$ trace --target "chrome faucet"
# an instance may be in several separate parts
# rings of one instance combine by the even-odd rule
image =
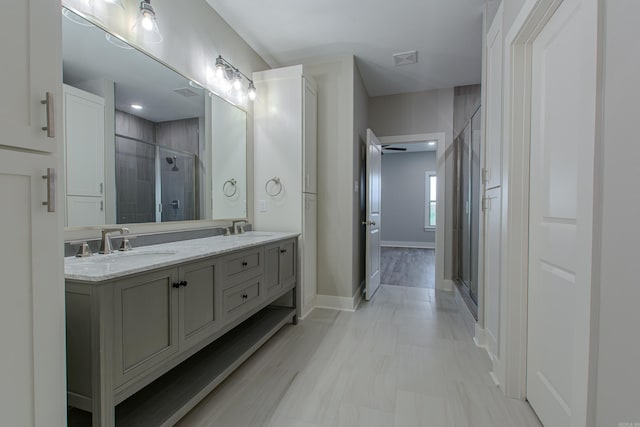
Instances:
[[[101,234],[102,232],[101,244],[99,252],[101,254],[109,254],[113,252],[111,241],[109,235],[111,233],[119,232],[120,234],[124,235],[129,233],[129,229],[125,227],[119,228],[108,228],[102,229]]]
[[[244,232],[244,227],[247,223],[247,221],[245,220],[234,220],[233,222],[232,220],[232,225],[230,231],[231,234],[243,234]],[[237,225],[241,223],[244,223],[239,226]]]

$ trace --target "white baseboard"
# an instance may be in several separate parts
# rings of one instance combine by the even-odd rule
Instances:
[[[438,290],[450,292],[455,288],[453,281],[449,279],[445,279],[437,280],[436,278],[436,289]]]
[[[481,328],[479,324],[477,322],[475,325],[475,332],[474,341],[477,347],[485,349],[488,352],[487,344],[486,331],[485,329]]]
[[[351,298],[328,295],[316,295],[313,299],[311,303],[303,308],[300,320],[302,320],[308,316],[315,308],[320,308],[351,312],[355,312],[363,299],[363,293],[365,282],[363,281],[358,287],[355,293]]]
[[[435,249],[435,242],[425,242],[403,241],[381,241],[381,247],[397,247],[412,248]]]

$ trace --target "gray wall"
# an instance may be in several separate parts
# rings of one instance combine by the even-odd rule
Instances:
[[[385,154],[382,158],[382,242],[418,242],[435,244],[435,230],[425,231],[424,226],[425,204],[425,171],[436,171],[436,157],[435,152],[420,152],[410,153],[401,153]]]

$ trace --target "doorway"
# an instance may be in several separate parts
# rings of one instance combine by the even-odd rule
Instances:
[[[442,208],[443,203],[438,203],[443,199],[439,181],[438,160],[439,150],[444,150],[444,134],[423,134],[379,138],[382,149],[382,159],[381,200],[383,217],[381,231],[381,283],[389,285],[429,288],[433,289],[438,287],[437,274],[438,254],[436,250],[438,237],[438,219],[443,217],[438,215],[438,210]]]

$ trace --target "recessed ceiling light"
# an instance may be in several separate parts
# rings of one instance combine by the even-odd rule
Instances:
[[[131,104],[131,108],[135,109],[136,110],[142,110],[143,108],[143,106],[138,104]]]
[[[436,145],[436,141],[428,141],[428,143],[426,143],[430,146],[432,146]]]

